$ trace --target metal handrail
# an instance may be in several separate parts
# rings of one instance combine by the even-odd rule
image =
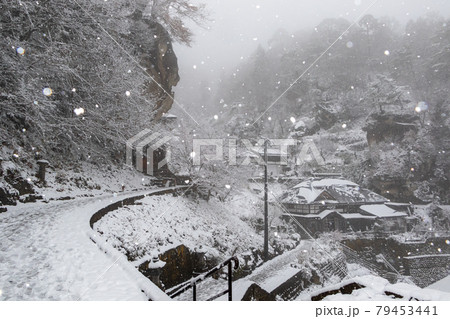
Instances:
[[[237,257],[233,256],[210,270],[195,277],[181,284],[176,287],[175,291],[167,293],[171,298],[175,298],[191,288],[193,288],[193,301],[197,301],[197,284],[202,281],[220,271],[224,267],[228,266],[228,289],[207,300],[210,301],[216,299],[224,294],[228,293],[228,300],[232,302],[232,269],[238,269],[239,263]],[[232,267],[232,262],[234,262],[234,267]]]

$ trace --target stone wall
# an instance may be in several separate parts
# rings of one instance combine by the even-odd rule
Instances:
[[[160,280],[166,290],[171,288],[192,278],[199,274],[204,272],[214,267],[219,262],[214,259],[206,259],[203,253],[193,251],[184,245],[180,245],[159,255],[159,258],[166,263],[162,270],[160,277]],[[139,266],[139,271],[145,275],[148,279],[150,277],[147,271],[149,261],[146,261]]]
[[[405,275],[411,276],[412,279],[416,285],[422,288],[426,287],[439,280],[444,278],[448,276],[450,268],[450,254],[443,254],[441,255],[431,255],[408,257],[403,257],[403,262],[405,269]]]
[[[387,271],[392,271],[382,263],[377,262],[377,255],[382,254],[397,271],[411,277],[416,284],[421,287],[425,287],[439,280],[448,275],[449,261],[447,255],[450,255],[450,247],[447,236],[438,238],[430,238],[421,242],[400,242],[391,238],[372,238],[345,240],[344,244],[357,252],[360,258]]]

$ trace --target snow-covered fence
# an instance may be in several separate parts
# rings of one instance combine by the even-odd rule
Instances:
[[[146,194],[134,196],[117,201],[101,209],[93,214],[89,220],[91,229],[89,233],[89,236],[94,243],[104,252],[109,255],[115,260],[114,264],[118,264],[138,283],[140,288],[150,300],[159,300],[157,301],[172,300],[162,290],[137,270],[134,265],[128,262],[127,258],[113,247],[105,240],[94,231],[93,227],[95,223],[108,213],[126,205],[131,205],[143,198],[150,195],[154,196],[172,193],[182,188],[186,188],[188,186],[181,186],[164,189],[151,191]]]
[[[152,196],[161,195],[172,193],[182,188],[187,188],[187,186],[180,186],[149,192],[149,194],[140,195],[131,197],[115,202],[100,210],[93,214],[90,220],[90,225],[93,229],[93,225],[97,222],[103,217],[110,212],[116,210],[121,207],[128,205],[133,205],[137,201],[142,199],[147,196],[152,195]]]

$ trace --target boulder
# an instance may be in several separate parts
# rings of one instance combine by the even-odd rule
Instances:
[[[13,189],[8,185],[4,183],[0,182],[0,205],[15,205],[17,204],[17,200],[19,197],[17,190]]]

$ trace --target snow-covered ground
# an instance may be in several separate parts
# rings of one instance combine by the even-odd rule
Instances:
[[[391,284],[385,279],[381,277],[373,275],[368,269],[356,264],[348,264],[348,278],[341,282],[327,283],[322,287],[315,286],[304,291],[296,300],[311,300],[311,296],[316,296],[322,293],[337,289],[351,283],[357,283],[365,288],[356,289],[350,294],[345,294],[339,293],[325,297],[322,301],[387,301],[395,299],[392,295],[387,295],[386,292],[390,292],[402,296],[402,298],[395,300],[405,301],[417,299],[424,301],[441,301],[450,300],[450,294],[439,290],[435,287],[429,287],[425,289],[420,288],[412,284],[402,283]]]
[[[21,204],[15,207],[8,207],[8,212],[0,214],[0,300],[147,300],[151,297],[155,299],[168,299],[165,295],[128,263],[124,257],[117,253],[106,243],[101,240],[89,226],[89,220],[93,213],[109,204],[131,196],[149,193],[150,190],[114,195],[105,195],[93,198],[85,198],[61,202]]]
[[[133,259],[145,261],[149,255],[156,253],[163,253],[168,250],[182,244],[193,250],[201,247],[211,256],[221,258],[229,257],[236,253],[240,253],[248,250],[252,247],[262,247],[263,238],[244,220],[255,214],[253,205],[245,201],[251,202],[252,198],[246,198],[235,201],[224,203],[212,199],[208,202],[201,200],[197,202],[185,197],[175,197],[171,195],[147,197],[136,203],[137,205],[123,207],[106,215],[94,225],[94,229],[102,233],[108,242],[125,254],[127,253],[133,255]]]
[[[31,203],[8,207],[8,211],[0,215],[0,300],[149,300],[168,300],[167,296],[138,271],[133,263],[129,263],[123,252],[135,250],[137,259],[146,258],[146,254],[155,250],[162,252],[180,244],[195,248],[200,245],[213,256],[222,257],[247,251],[251,247],[261,247],[262,236],[256,232],[250,221],[261,213],[255,203],[259,201],[258,196],[248,192],[237,195],[226,203],[213,200],[209,202],[170,195],[144,197],[139,205],[124,207],[110,213],[94,226],[102,235],[92,230],[89,225],[89,219],[98,210],[114,202],[133,196],[151,193],[151,190],[99,195],[95,197],[81,197],[74,200]],[[447,278],[424,290],[412,285],[402,284],[391,285],[385,280],[372,274],[358,265],[349,265],[349,280],[363,284],[366,288],[356,290],[350,295],[339,294],[328,297],[324,300],[393,300],[383,292],[389,290],[396,293],[425,300],[450,300]],[[299,270],[289,265],[301,262],[301,253],[310,251],[314,245],[309,241],[303,241],[300,246],[268,262],[257,269],[248,277],[235,282],[235,298],[253,282],[270,291]],[[226,281],[210,279],[198,287],[200,300],[204,295],[209,297],[220,290],[226,289]],[[310,300],[312,295],[343,284],[335,278],[323,287],[310,287],[299,296],[297,300]],[[188,291],[181,300],[191,298]]]
[[[450,293],[450,276],[448,276],[438,281],[427,287],[427,288],[432,289],[433,289],[445,292]]]
[[[89,163],[81,163],[78,167],[64,170],[52,168],[47,168],[46,179],[47,183],[46,187],[36,187],[36,191],[46,199],[56,199],[68,196],[73,197],[85,197],[94,195],[111,194],[121,192],[123,186],[126,191],[147,189],[150,182],[150,178],[131,168],[126,166],[120,168],[112,166],[108,167],[99,167]],[[37,181],[33,171],[26,171],[21,174],[32,181]]]

